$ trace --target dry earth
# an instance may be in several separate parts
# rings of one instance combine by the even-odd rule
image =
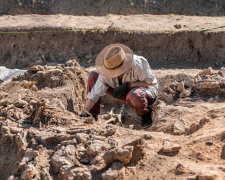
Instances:
[[[118,0],[87,0],[83,1],[77,0],[68,0],[64,1],[58,0],[37,0],[33,1],[29,0],[0,0],[0,14],[11,14],[15,15],[20,14],[59,14],[80,15],[85,15],[104,16],[108,14],[119,14],[123,15],[138,14],[174,14],[189,15],[212,16],[223,16],[225,13],[225,2],[222,0],[181,0]]]
[[[225,179],[225,105],[225,35],[224,27],[225,1],[221,0],[115,0],[111,1],[103,0],[87,0],[83,1],[71,0],[64,1],[54,0],[0,0],[0,57],[0,65],[12,68],[29,68],[27,72],[4,82],[0,80],[0,180],[28,180],[32,179],[49,180],[53,179],[66,180],[71,179],[82,180],[101,179],[105,180],[124,179],[135,180],[154,179],[221,180]],[[103,96],[101,114],[96,122],[92,117],[84,118],[79,118],[86,96],[86,82],[88,74],[93,68],[96,56],[103,47],[114,42],[121,42],[133,49],[135,54],[142,55],[148,59],[160,84],[160,91],[158,103],[154,105],[153,124],[148,130],[141,127],[140,118],[135,115],[129,107],[113,100],[107,96]]]
[[[81,67],[75,60],[70,60],[65,64],[60,64],[56,66],[43,66],[37,65],[30,68],[28,72],[15,78],[11,81],[2,83],[0,89],[0,116],[1,120],[0,127],[0,169],[1,179],[106,179],[210,179],[221,180],[225,178],[225,131],[223,125],[225,121],[225,105],[224,101],[225,83],[225,69],[213,70],[209,68],[204,70],[194,69],[184,70],[174,69],[168,70],[162,69],[153,71],[159,80],[161,89],[159,101],[155,109],[153,126],[148,129],[142,129],[140,125],[140,119],[133,113],[129,107],[125,106],[120,115],[118,111],[124,106],[105,97],[102,102],[104,107],[97,121],[91,118],[82,118],[78,116],[81,111],[86,95],[85,89],[86,85],[87,71]],[[109,112],[112,107],[116,108],[113,114]]]
[[[102,48],[109,44],[119,42],[128,46],[137,54],[146,57],[154,67],[164,67],[168,68],[172,66],[185,68],[188,67],[206,67],[211,66],[219,68],[225,65],[225,34],[224,27],[225,21],[224,17],[205,17],[172,15],[131,15],[127,16],[111,15],[101,17],[91,16],[47,15],[23,15],[11,16],[0,16],[0,64],[10,68],[28,68],[35,64],[41,64],[43,65],[56,62],[63,63],[68,59],[72,59],[76,57],[80,58],[80,62],[91,59],[94,59],[95,55],[99,53]]]

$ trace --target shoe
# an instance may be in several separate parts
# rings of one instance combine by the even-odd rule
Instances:
[[[142,116],[141,117],[141,125],[146,128],[150,127],[151,126],[153,121],[152,122],[152,117],[151,116],[152,112],[151,109],[148,113]]]

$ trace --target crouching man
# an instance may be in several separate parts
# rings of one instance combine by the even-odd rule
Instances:
[[[88,114],[85,112],[90,112],[95,118],[100,112],[100,97],[107,93],[113,98],[122,102],[126,103],[135,111],[138,116],[141,116],[142,122],[142,126],[150,126],[152,123],[151,112],[152,114],[151,106],[156,100],[158,93],[158,83],[156,78],[152,72],[149,64],[145,58],[141,56],[134,55],[130,48],[122,44],[112,44],[105,47],[98,55],[96,59],[96,70],[90,72],[88,79],[87,94],[88,92],[87,99],[84,106],[84,110],[81,116],[85,116]]]

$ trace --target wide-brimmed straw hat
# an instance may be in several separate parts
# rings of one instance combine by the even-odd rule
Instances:
[[[133,62],[133,51],[128,47],[122,44],[113,44],[106,46],[98,55],[96,59],[96,68],[98,72],[99,73],[104,77],[109,78],[113,78],[117,77],[121,75],[128,70],[131,66]]]

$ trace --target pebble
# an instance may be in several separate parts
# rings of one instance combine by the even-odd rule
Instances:
[[[167,140],[166,139],[163,143],[162,152],[167,153],[173,153],[180,152],[178,151],[182,148],[181,147],[179,144],[171,142]]]

